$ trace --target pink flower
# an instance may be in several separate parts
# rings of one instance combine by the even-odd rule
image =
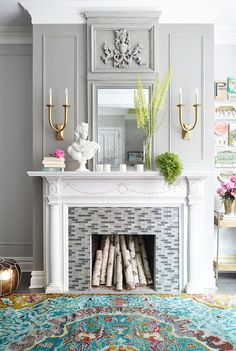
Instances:
[[[218,189],[217,190],[217,194],[221,195],[219,196],[224,196],[226,192],[226,189],[220,188]]]
[[[236,197],[236,189],[232,189],[231,191],[232,197],[233,195],[235,199]]]
[[[226,183],[225,185],[225,189],[230,190],[234,188],[234,184],[230,183]]]
[[[53,152],[53,156],[58,157],[56,158],[61,158],[65,156],[65,154],[63,150],[61,149],[55,149],[54,154]]]
[[[236,183],[236,176],[232,176],[230,179],[231,182]]]

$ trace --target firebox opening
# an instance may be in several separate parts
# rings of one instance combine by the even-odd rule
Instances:
[[[91,235],[92,249],[92,268],[91,283],[92,289],[108,289],[120,291],[125,290],[149,290],[154,288],[155,274],[154,270],[155,254],[155,235],[99,235]]]

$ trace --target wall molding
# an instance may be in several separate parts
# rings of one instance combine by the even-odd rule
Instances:
[[[20,245],[24,246],[26,245],[30,245],[32,246],[33,244],[29,242],[0,242],[0,246],[16,246]]]
[[[118,4],[116,1],[106,0],[100,0],[98,5],[98,0],[55,0],[51,2],[47,0],[21,0],[20,3],[30,15],[32,20],[32,24],[71,24],[86,23],[86,19],[84,15],[85,11],[92,11],[100,9],[104,11],[116,10],[123,11],[127,9],[127,11],[132,10],[138,11],[141,15],[145,11],[149,10],[150,11],[158,10],[157,5],[155,0],[135,1],[137,0],[120,0]]]
[[[43,271],[32,271],[31,274],[30,289],[40,288],[44,288],[45,276],[45,272]]]
[[[16,260],[19,264],[21,268],[22,272],[31,272],[33,268],[33,257],[8,257],[8,258]]]
[[[236,45],[236,24],[235,26],[225,25],[216,25],[215,28],[215,37],[214,41],[215,45]]]
[[[0,26],[0,44],[32,44],[32,27],[30,26]]]

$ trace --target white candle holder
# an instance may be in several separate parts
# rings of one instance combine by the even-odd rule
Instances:
[[[104,172],[110,172],[111,170],[111,165],[109,164],[104,164],[103,168],[104,170]]]
[[[144,172],[144,165],[142,164],[137,164],[136,167],[137,172]]]
[[[104,170],[104,168],[103,164],[97,164],[96,167],[96,171],[99,172],[103,172]]]
[[[120,172],[126,172],[127,171],[127,167],[126,164],[120,164]]]

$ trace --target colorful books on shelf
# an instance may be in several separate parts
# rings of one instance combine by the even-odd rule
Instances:
[[[59,158],[52,156],[48,156],[50,157],[44,157],[42,162],[43,166],[42,167],[42,171],[49,172],[57,172],[64,171],[65,167],[65,158]]]

